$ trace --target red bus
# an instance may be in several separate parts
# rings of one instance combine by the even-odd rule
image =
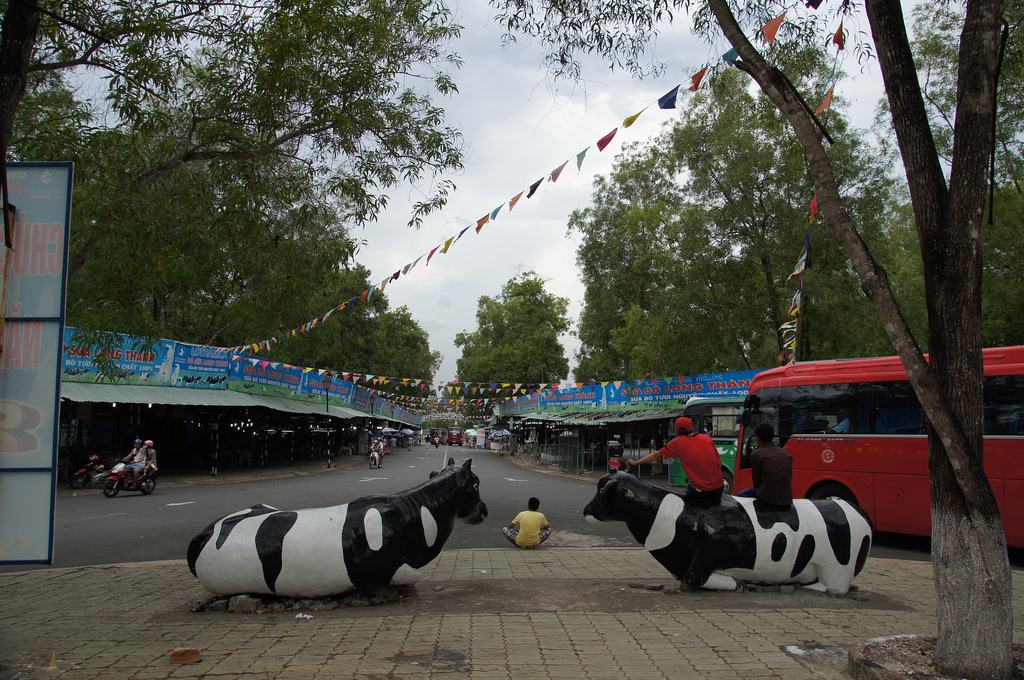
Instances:
[[[462,446],[463,436],[463,429],[458,427],[448,428],[448,435],[447,439],[448,445],[456,446]]]
[[[925,415],[907,379],[906,371],[898,357],[809,362],[766,370],[753,377],[744,407],[740,441],[744,442],[736,475],[736,489],[752,487],[750,464],[754,427],[765,420],[774,426],[782,446],[793,456],[793,496],[819,499],[835,495],[860,505],[870,517],[876,531],[926,536],[931,534],[928,458]],[[1009,546],[1024,547],[1024,346],[984,349],[984,466],[1000,509]]]

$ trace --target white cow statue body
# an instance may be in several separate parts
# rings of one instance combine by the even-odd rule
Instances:
[[[688,589],[702,588],[736,590],[738,581],[763,584],[800,584],[834,594],[845,594],[864,565],[871,546],[872,525],[861,508],[839,499],[814,500],[796,499],[788,509],[752,499],[724,495],[720,504],[707,507],[687,506],[682,495],[640,480],[629,473],[614,472],[599,480],[597,493],[583,511],[587,519],[601,521],[625,521],[633,536]]]
[[[479,478],[471,471],[469,459],[459,466],[451,459],[446,467],[419,486],[397,494],[368,496],[339,506],[283,511],[260,504],[214,521],[190,542],[187,559],[190,570],[208,590],[218,595],[267,594],[294,597],[322,597],[376,585],[412,585],[420,579],[419,569],[439,555],[458,518],[470,524],[480,524],[488,512],[479,495]]]

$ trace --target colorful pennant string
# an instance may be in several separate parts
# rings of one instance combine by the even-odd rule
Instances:
[[[467,226],[460,232],[409,263],[376,286],[372,286],[361,294],[337,305],[326,313],[315,319],[274,338],[233,348],[216,348],[220,350],[230,350],[237,353],[270,350],[275,344],[309,331],[326,321],[334,311],[341,310],[358,302],[366,303],[371,300],[375,290],[383,291],[389,282],[398,280],[400,274],[408,274],[425,257],[427,266],[439,250],[443,255],[471,227]],[[517,193],[507,202],[508,210],[512,211],[525,193],[527,198],[534,196],[546,179],[555,183],[569,161],[565,161],[543,178],[530,185],[528,189]],[[780,29],[788,9],[760,29],[764,34],[766,43],[772,42]],[[656,100],[660,109],[676,109],[679,84]],[[477,220],[474,228],[479,234],[485,225],[496,218],[505,204],[503,203]],[[820,113],[830,108],[833,92],[833,85],[836,69],[834,68],[823,103],[815,113]],[[845,46],[845,32],[841,21],[831,40],[837,47],[837,55]],[[691,85],[688,89],[693,92],[697,91],[709,67],[705,66],[691,77]],[[612,141],[620,128],[615,128],[596,142],[598,150],[603,151]],[[790,278],[800,273],[802,286],[802,267],[806,267],[806,250],[809,246],[810,233],[808,229],[807,243],[796,268]],[[734,65],[740,59],[736,48],[731,48],[721,56],[725,64]],[[638,112],[624,119],[621,127],[630,128],[648,107],[644,107]],[[583,162],[590,146],[576,154],[577,171],[581,171]],[[811,204],[810,223],[814,221],[817,211],[816,194]],[[820,2],[807,2],[808,7],[817,8]],[[792,310],[799,312],[799,296]]]

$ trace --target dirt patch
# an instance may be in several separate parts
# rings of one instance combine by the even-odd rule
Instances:
[[[933,656],[936,638],[916,635],[903,635],[878,638],[867,642],[856,652],[859,656],[860,664],[875,671],[875,677],[886,678],[919,678],[925,680],[959,680],[959,677],[945,675],[936,671]],[[1015,669],[1014,678],[1024,678],[1024,644],[1013,644],[1013,654]],[[885,673],[877,672],[879,668]]]

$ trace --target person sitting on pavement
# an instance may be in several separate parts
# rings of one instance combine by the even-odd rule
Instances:
[[[535,496],[528,499],[528,509],[519,513],[508,526],[502,528],[503,535],[511,542],[520,548],[532,548],[538,546],[549,538],[551,534],[551,528],[545,516],[539,512],[540,501]]]
[[[133,483],[137,486],[139,474],[144,470],[146,459],[146,452],[143,440],[137,438],[131,451],[120,461],[126,464],[126,468],[132,471],[133,475]]]
[[[651,462],[660,456],[664,459],[678,458],[689,481],[689,485],[683,495],[685,501],[704,507],[715,505],[719,503],[724,490],[724,478],[722,473],[720,455],[709,435],[695,433],[691,419],[687,417],[680,417],[675,422],[675,430],[677,434],[666,446],[637,460],[631,458],[626,460],[627,468]]]
[[[755,429],[755,440],[758,446],[751,454],[751,470],[754,487],[742,490],[735,495],[742,497],[752,497],[769,504],[782,507],[792,506],[793,495],[792,488],[792,456],[784,449],[773,444],[774,428],[770,423],[762,422]]]

